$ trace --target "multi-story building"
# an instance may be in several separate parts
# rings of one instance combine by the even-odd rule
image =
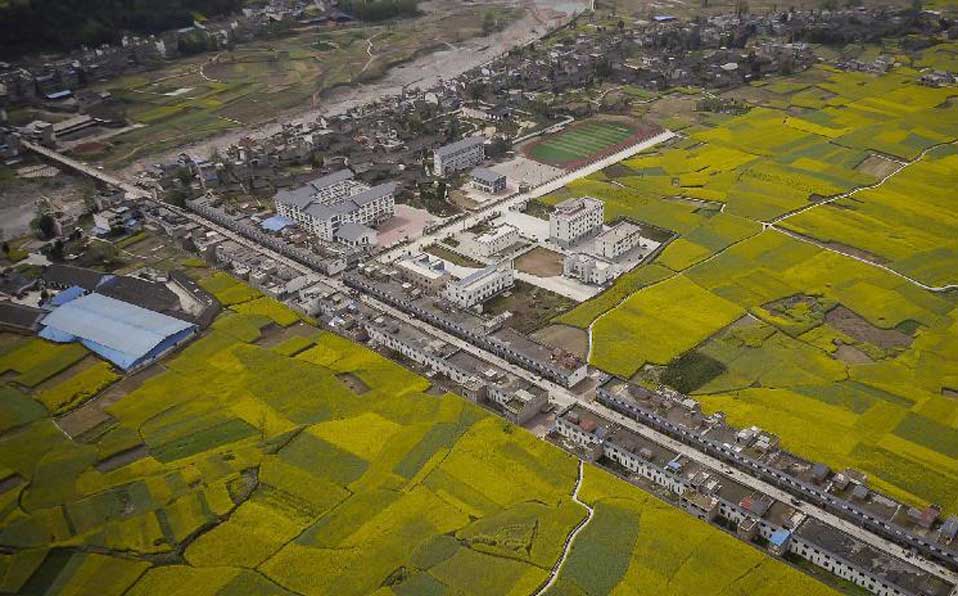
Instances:
[[[342,170],[319,179],[305,186],[292,190],[279,191],[274,198],[278,214],[298,223],[307,231],[326,241],[340,241],[350,244],[369,244],[375,241],[375,234],[350,226],[347,231],[336,236],[341,227],[348,223],[369,228],[388,220],[394,215],[396,183],[391,182],[370,188],[354,179],[350,170]]]
[[[394,264],[401,278],[422,290],[431,293],[435,293],[441,291],[451,279],[451,274],[445,269],[445,262],[441,259],[427,253],[420,253],[413,255],[407,255],[397,260]]]
[[[476,166],[483,161],[485,157],[484,148],[485,138],[480,136],[473,136],[435,149],[433,154],[434,162],[434,171],[437,176],[442,176]]]
[[[502,224],[479,234],[474,236],[467,236],[461,240],[461,244],[463,248],[473,252],[476,256],[488,258],[514,245],[520,241],[520,233],[517,227],[507,224]]]
[[[627,221],[622,221],[608,230],[600,234],[595,241],[595,253],[607,259],[614,259],[642,244],[641,227]]]
[[[594,255],[583,253],[574,253],[566,256],[563,261],[563,275],[592,285],[604,285],[611,282],[621,273],[621,269],[615,264],[603,258]]]
[[[459,280],[449,282],[442,295],[451,302],[463,308],[468,308],[481,303],[510,288],[514,285],[514,272],[511,262],[506,262],[496,265],[492,265],[475,272]]]
[[[506,176],[487,168],[481,167],[477,167],[472,170],[470,174],[472,186],[487,193],[496,194],[502,192],[506,189],[507,181]]]
[[[562,247],[568,247],[582,240],[593,236],[601,232],[604,218],[604,204],[600,200],[590,197],[580,197],[567,200],[557,204],[549,219],[549,239]]]

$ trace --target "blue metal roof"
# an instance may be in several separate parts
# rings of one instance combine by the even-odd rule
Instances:
[[[58,307],[68,303],[82,296],[86,293],[86,290],[78,286],[71,286],[55,295],[49,300],[47,305],[51,307]]]
[[[293,224],[292,221],[280,215],[276,215],[265,220],[260,224],[263,229],[270,231],[277,232]]]
[[[59,342],[81,341],[85,346],[123,368],[130,368],[147,356],[157,353],[157,348],[170,344],[169,339],[182,338],[192,333],[196,325],[96,293],[77,298],[57,308],[43,319],[42,323],[45,327],[40,334],[44,338]]]
[[[781,546],[785,544],[791,536],[791,532],[783,529],[779,529],[772,533],[769,540],[773,545],[777,546]]]

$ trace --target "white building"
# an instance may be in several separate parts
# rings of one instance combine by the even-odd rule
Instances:
[[[464,235],[461,243],[462,247],[477,256],[482,257],[489,257],[502,251],[520,242],[521,236],[518,228],[508,224],[503,224],[474,236]]]
[[[277,193],[274,198],[278,214],[298,223],[307,231],[326,241],[341,241],[353,245],[375,243],[375,232],[350,226],[337,237],[337,233],[344,224],[354,224],[368,228],[379,224],[393,217],[395,210],[394,194],[398,185],[392,182],[376,186],[371,188],[353,179],[353,174],[348,170],[342,170],[316,180],[309,184],[294,190],[284,190]]]
[[[506,188],[507,183],[506,176],[487,168],[481,167],[477,167],[472,170],[470,174],[472,186],[484,192],[491,194],[497,194],[503,192]]]
[[[644,245],[640,227],[628,221],[623,221],[598,236],[595,241],[595,253],[607,259],[614,259],[640,245]]]
[[[445,261],[428,253],[420,253],[415,255],[407,255],[397,260],[394,264],[402,279],[427,292],[433,293],[441,290],[450,280],[451,276],[445,268]]]
[[[557,204],[549,219],[549,234],[550,240],[563,247],[568,247],[585,238],[591,237],[601,232],[604,219],[604,204],[600,200],[590,197],[580,197],[567,200]]]
[[[469,308],[477,304],[481,304],[490,298],[512,287],[515,280],[511,262],[490,266],[475,272],[459,280],[452,281],[448,283],[443,293],[444,297],[455,304],[463,308]]]
[[[437,176],[442,176],[476,166],[483,161],[485,157],[484,148],[485,138],[480,136],[474,136],[434,149],[434,171]]]
[[[584,253],[575,253],[565,256],[563,263],[563,275],[593,285],[604,285],[611,282],[621,274],[621,270],[619,266],[603,258]]]

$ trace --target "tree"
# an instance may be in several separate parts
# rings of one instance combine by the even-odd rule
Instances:
[[[56,236],[56,223],[53,217],[48,214],[42,214],[31,222],[31,227],[40,239],[47,240]]]
[[[51,249],[50,254],[50,258],[55,261],[62,261],[64,258],[64,244],[61,239],[57,239],[54,243]]]

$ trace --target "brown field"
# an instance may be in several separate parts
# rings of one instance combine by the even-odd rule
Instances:
[[[554,277],[562,274],[562,255],[541,247],[535,247],[517,259],[516,264],[517,269],[523,272],[540,277]]]
[[[588,349],[588,334],[586,330],[566,325],[558,324],[554,324],[546,327],[535,332],[531,337],[547,345],[564,349],[583,358],[587,357]]]

